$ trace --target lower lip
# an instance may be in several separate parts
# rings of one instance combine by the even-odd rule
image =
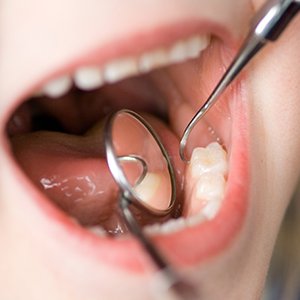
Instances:
[[[218,214],[213,220],[173,233],[161,236],[153,236],[153,240],[156,246],[163,251],[171,263],[178,267],[191,266],[202,262],[224,251],[233,241],[237,236],[243,225],[248,207],[247,202],[249,176],[248,167],[248,159],[247,116],[244,102],[234,100],[232,118],[232,134],[230,171],[227,183],[227,189],[222,206]],[[56,208],[25,179],[18,167],[14,164],[13,174],[19,179],[23,189],[27,190],[29,199],[33,200],[26,204],[27,213],[31,216],[31,223],[34,231],[42,231],[43,235],[59,244],[59,248],[65,247],[69,250],[92,259],[96,263],[105,264],[112,267],[136,273],[140,273],[149,268],[149,261],[138,242],[134,238],[114,239],[98,237],[71,221],[67,215]]]

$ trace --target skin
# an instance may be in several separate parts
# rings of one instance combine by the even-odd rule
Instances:
[[[249,197],[249,213],[240,234],[231,247],[203,264],[192,268],[192,277],[201,283],[204,299],[218,299],[225,295],[230,299],[259,299],[263,286],[274,244],[281,221],[297,181],[300,169],[300,128],[299,123],[300,107],[299,103],[300,91],[300,18],[296,19],[277,43],[269,46],[255,60],[248,69],[245,88],[249,118],[250,167],[251,177]],[[204,17],[216,21],[226,28],[239,44],[246,32],[251,17],[263,1],[232,0],[196,1],[165,0],[137,1],[132,0],[90,1],[89,5],[84,0],[72,1],[68,0],[34,1],[0,0],[0,128],[2,133],[12,103],[19,99],[41,79],[58,69],[71,53],[75,56],[94,46],[94,42],[105,44],[110,42],[112,35],[115,39],[134,33],[138,27],[140,31],[185,18]],[[64,254],[49,242],[49,237],[35,232],[26,223],[25,215],[30,216],[30,211],[23,211],[22,200],[32,196],[21,188],[19,178],[13,176],[9,170],[6,141],[1,132],[0,147],[0,242],[1,247],[0,270],[1,287],[0,299],[42,299],[76,299],[117,299],[121,294],[123,299],[148,299],[144,292],[147,278],[130,275],[118,268],[99,264],[96,269],[91,267],[92,262],[87,260],[78,264],[78,257],[70,252],[70,262],[64,263]],[[72,272],[72,266],[77,270]]]

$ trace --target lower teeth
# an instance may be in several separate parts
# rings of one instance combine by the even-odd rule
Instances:
[[[163,224],[156,224],[146,227],[145,230],[148,234],[166,234],[175,232],[201,223],[212,219],[216,216],[220,209],[225,192],[226,180],[228,167],[227,154],[220,144],[215,141],[204,148],[195,148],[192,155],[191,160],[186,170],[185,185],[185,204],[184,217],[169,220]]]
[[[191,159],[191,161],[187,169],[186,174],[185,199],[189,202],[187,205],[186,216],[192,216],[202,214],[205,218],[210,219],[214,218],[218,211],[225,193],[226,180],[228,167],[227,154],[220,144],[213,142],[205,148],[198,148],[194,149]]]
[[[91,232],[97,236],[102,237],[108,236],[107,235],[107,233],[103,227],[99,226],[94,226],[86,228]]]

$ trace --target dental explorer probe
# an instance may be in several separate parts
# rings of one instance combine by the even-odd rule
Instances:
[[[198,122],[213,105],[226,88],[236,77],[252,58],[270,41],[275,41],[281,34],[293,18],[300,10],[300,0],[269,0],[257,13],[254,17],[250,31],[243,45],[227,70],[219,82],[206,101],[193,117],[185,129],[180,142],[179,152],[182,160],[188,162],[189,160],[185,154],[185,150],[189,136],[192,130]]]

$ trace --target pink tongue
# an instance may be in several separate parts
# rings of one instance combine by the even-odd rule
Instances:
[[[84,136],[78,136],[46,131],[27,134],[13,137],[12,142],[14,152],[19,163],[26,173],[40,190],[44,191],[47,196],[56,204],[70,215],[76,218],[81,224],[86,226],[101,225],[109,231],[113,231],[122,226],[117,214],[117,210],[118,188],[113,179],[106,163],[102,138],[102,126],[98,126]],[[183,174],[183,165],[178,156],[178,139],[163,123],[151,117],[150,121],[152,125],[159,134],[171,158],[178,175]],[[124,127],[124,131],[130,138],[130,143],[134,142],[134,139]]]

